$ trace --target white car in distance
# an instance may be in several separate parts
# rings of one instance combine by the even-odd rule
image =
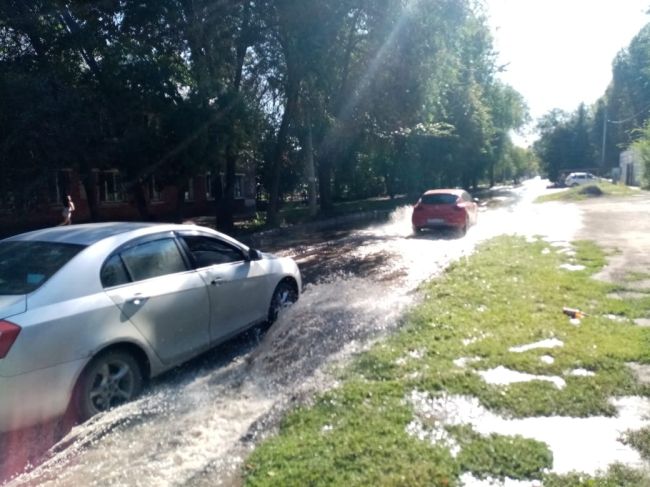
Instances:
[[[565,179],[565,185],[569,187],[573,187],[587,184],[596,183],[601,179],[590,173],[586,172],[573,172],[568,175]]]

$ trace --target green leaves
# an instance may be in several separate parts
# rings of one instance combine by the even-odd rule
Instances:
[[[482,13],[471,0],[302,0],[260,1],[162,0],[155,2],[56,2],[7,0],[0,7],[0,88],[13,96],[0,98],[0,151],[0,168],[5,188],[29,189],[35,173],[66,167],[89,175],[93,169],[119,169],[132,187],[152,175],[181,187],[189,177],[206,171],[227,173],[224,194],[230,195],[228,183],[245,162],[253,164],[274,209],[284,194],[299,191],[305,183],[304,160],[312,160],[319,178],[322,208],[331,207],[332,200],[419,192],[428,186],[476,184],[507,157],[508,132],[525,121],[525,106],[519,94],[496,81],[493,44]]]

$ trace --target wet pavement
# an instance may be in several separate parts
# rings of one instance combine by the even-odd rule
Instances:
[[[351,355],[367,348],[374,340],[399,327],[403,313],[419,299],[417,287],[424,280],[439,274],[452,262],[472,253],[478,243],[501,234],[543,235],[556,240],[570,240],[581,219],[578,210],[571,206],[555,204],[533,205],[533,198],[546,191],[544,182],[536,179],[518,188],[501,188],[496,200],[485,201],[477,223],[463,239],[449,233],[411,234],[410,206],[395,210],[387,221],[358,228],[278,234],[265,242],[263,250],[291,256],[299,263],[305,279],[305,291],[298,303],[284,312],[270,330],[255,329],[155,381],[141,399],[94,418],[76,427],[50,450],[57,433],[34,432],[2,446],[4,475],[22,469],[29,459],[34,464],[6,483],[12,485],[76,486],[81,485],[239,485],[239,471],[247,454],[263,437],[272,434],[285,410],[334,385],[330,368],[346,361]]]

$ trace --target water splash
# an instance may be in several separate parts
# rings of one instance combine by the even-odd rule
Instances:
[[[49,458],[36,468],[15,478],[8,485],[70,486],[75,485],[236,485],[243,460],[256,442],[273,432],[286,409],[336,384],[329,370],[370,346],[377,339],[399,326],[404,310],[419,298],[416,288],[422,281],[438,274],[453,261],[471,254],[479,243],[499,234],[542,235],[554,240],[569,240],[579,225],[579,213],[559,204],[532,205],[532,201],[543,187],[543,181],[535,180],[515,190],[516,207],[482,211],[478,223],[464,238],[441,234],[412,235],[410,222],[411,208],[406,206],[395,211],[386,223],[332,237],[326,241],[284,250],[313,267],[313,278],[298,303],[282,313],[274,326],[264,335],[253,333],[216,349],[187,367],[156,382],[142,399],[101,415],[77,427],[58,445],[51,450]]]

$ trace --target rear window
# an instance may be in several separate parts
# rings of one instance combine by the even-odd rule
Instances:
[[[421,197],[421,202],[424,204],[434,205],[449,204],[455,204],[459,196],[452,194],[432,194],[426,195],[426,194]]]
[[[65,264],[86,247],[80,245],[46,242],[9,241],[11,242],[0,242],[0,295],[20,295],[29,293],[35,290],[44,283]]]

